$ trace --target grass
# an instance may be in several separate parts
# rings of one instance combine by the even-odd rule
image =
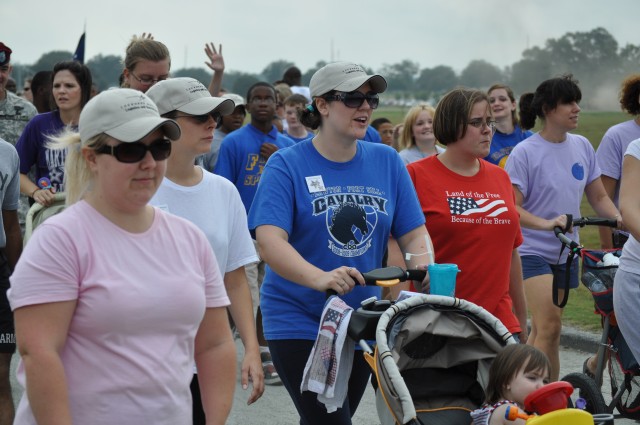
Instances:
[[[594,314],[593,299],[590,292],[581,284],[578,289],[571,292],[568,303],[564,310],[563,322],[567,324],[585,330],[599,332],[601,328],[599,316]],[[608,127],[630,119],[628,115],[621,112],[589,112],[583,111],[580,115],[579,126],[575,133],[585,136],[596,149]],[[409,108],[399,108],[381,107],[374,112],[373,118],[386,117],[394,124],[402,122]],[[580,230],[581,242],[584,247],[596,249],[600,247],[598,227],[585,227]],[[581,206],[582,216],[595,216],[594,211],[584,197]],[[539,128],[534,128],[535,132]]]

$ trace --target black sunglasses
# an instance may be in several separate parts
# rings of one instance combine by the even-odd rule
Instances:
[[[94,150],[101,154],[109,154],[115,157],[119,162],[126,163],[133,163],[140,162],[145,156],[147,151],[149,151],[155,161],[159,161],[166,160],[169,156],[171,152],[171,141],[163,138],[152,141],[152,143],[148,145],[141,142],[140,141],[128,143],[124,142],[116,146],[112,146],[106,145]]]
[[[372,109],[376,109],[379,105],[379,97],[377,93],[371,92],[367,93],[366,95],[358,91],[346,93],[337,93],[332,95],[328,95],[324,96],[324,99],[331,101],[331,100],[343,102],[346,107],[353,108],[358,108],[362,106],[365,100],[366,100],[369,105]]]
[[[212,117],[216,123],[216,127],[220,127],[222,124],[222,115],[218,112],[211,112],[210,114],[196,115],[179,115],[174,118],[192,118],[201,124],[206,123],[209,119],[209,117]]]

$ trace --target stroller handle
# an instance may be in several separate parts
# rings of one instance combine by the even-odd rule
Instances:
[[[571,220],[573,227],[582,227],[594,225],[615,228],[617,227],[617,220],[608,218],[596,217],[583,217],[572,219],[571,214],[567,214],[568,219]],[[556,226],[553,230],[555,235],[561,242],[572,250],[580,250],[582,247],[576,242],[572,240],[565,235],[566,229]]]
[[[374,285],[386,287],[393,286],[398,283],[410,280],[423,281],[426,275],[427,270],[406,270],[396,266],[389,266],[391,267],[378,268],[362,274],[367,285]]]
[[[396,266],[390,266],[388,267],[379,268],[366,272],[362,273],[366,285],[370,286],[391,287],[397,285],[398,283],[410,280],[422,281],[426,276],[428,270],[406,270]],[[328,298],[333,295],[337,295],[337,292],[329,288],[326,292],[327,299]]]
[[[556,225],[553,230],[555,235],[560,241],[562,245],[560,252],[561,254],[565,246],[569,248],[570,255],[567,257],[565,277],[562,288],[558,279],[553,279],[553,284],[552,297],[554,305],[561,308],[565,306],[568,300],[569,292],[570,269],[574,256],[580,254],[584,247],[566,236],[565,232],[569,230],[570,226],[568,226],[564,229]],[[617,227],[617,219],[613,219],[597,217],[582,217],[574,219],[571,214],[566,214],[568,222],[577,227],[583,227],[589,225],[605,226],[614,228]],[[559,298],[562,293],[562,299]]]

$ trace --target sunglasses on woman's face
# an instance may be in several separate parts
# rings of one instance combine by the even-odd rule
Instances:
[[[126,163],[134,163],[139,162],[144,159],[145,156],[148,150],[155,161],[159,161],[166,160],[169,156],[171,152],[171,141],[167,139],[161,138],[154,141],[148,145],[139,141],[130,143],[124,143],[114,146],[106,145],[94,150],[98,153],[103,154],[109,154],[115,157],[119,162]]]
[[[202,124],[206,123],[211,116],[216,123],[216,127],[220,127],[222,124],[222,115],[217,112],[213,112],[209,114],[197,115],[179,115],[174,118],[191,118],[198,122],[198,123]]]
[[[324,97],[327,100],[332,101],[340,101],[346,106],[350,108],[360,108],[366,100],[369,105],[372,109],[376,109],[379,105],[379,98],[378,93],[370,92],[365,95],[364,93],[357,91],[346,93],[337,93],[332,95],[328,95]]]

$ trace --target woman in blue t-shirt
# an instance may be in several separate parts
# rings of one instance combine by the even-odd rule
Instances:
[[[517,114],[516,101],[514,94],[511,88],[502,84],[494,84],[487,92],[489,99],[493,117],[496,122],[496,129],[493,136],[489,155],[483,159],[503,168],[509,155],[515,146],[520,142],[534,134],[529,130],[525,130],[521,128]]]
[[[362,142],[374,109],[378,106],[378,94],[386,89],[386,81],[379,75],[370,76],[358,65],[346,62],[335,62],[327,65],[316,72],[309,83],[313,102],[301,113],[301,123],[313,129],[319,129],[316,136],[273,154],[266,165],[249,213],[249,227],[255,230],[261,256],[268,266],[261,290],[264,333],[270,348],[274,364],[298,411],[303,424],[350,424],[369,379],[370,371],[361,354],[353,356],[346,397],[338,402],[342,407],[331,413],[317,401],[317,394],[301,390],[304,369],[317,336],[327,290],[335,290],[350,307],[358,307],[361,301],[372,296],[380,296],[379,288],[365,286],[361,273],[381,266],[389,234],[394,235],[404,253],[426,253],[428,236],[421,210],[406,169],[395,150],[386,145]],[[416,267],[427,262],[424,255],[407,266]]]

